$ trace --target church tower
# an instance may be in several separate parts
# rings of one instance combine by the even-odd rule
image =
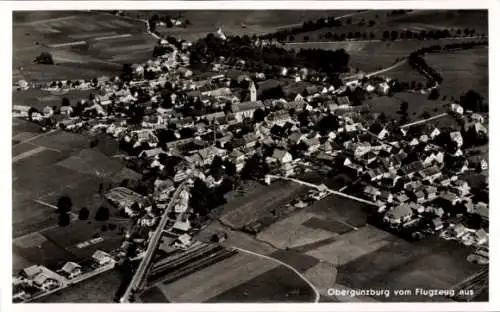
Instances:
[[[257,94],[256,87],[253,81],[251,81],[249,86],[250,100],[250,101],[254,102],[257,101]]]

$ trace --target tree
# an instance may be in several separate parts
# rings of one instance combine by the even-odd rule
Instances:
[[[305,41],[309,41],[309,36],[304,36],[303,39]]]
[[[70,102],[68,98],[64,97],[62,100],[62,102],[61,106],[70,106]]]
[[[37,64],[42,64],[51,65],[55,64],[51,53],[47,52],[41,52],[41,54],[35,58],[34,62]]]
[[[89,211],[86,207],[82,207],[79,212],[79,220],[87,220],[89,216]]]
[[[61,197],[60,197],[57,203],[57,208],[56,212],[59,213],[67,213],[71,211],[72,203],[71,199],[67,196],[63,196]]]
[[[253,115],[253,119],[255,123],[256,121],[257,123],[265,121],[264,120],[266,115],[264,110],[260,108],[258,108],[254,111]]]
[[[370,20],[369,23],[369,27],[373,27],[375,25],[375,21],[374,20]]]
[[[437,88],[433,88],[435,89],[432,89],[428,97],[428,99],[433,100],[437,100],[440,96],[439,90]]]
[[[68,213],[61,213],[60,215],[59,213],[58,225],[62,227],[69,225],[71,221],[70,216]]]
[[[95,218],[96,221],[107,221],[109,218],[109,209],[103,206],[101,206],[96,213]]]
[[[407,114],[409,104],[407,104],[409,103],[405,101],[401,103],[400,106],[400,113],[403,114]]]
[[[424,111],[421,116],[423,119],[427,119],[431,117],[429,113],[430,112]]]
[[[390,32],[388,31],[384,31],[383,34],[383,40],[388,40],[390,37]]]

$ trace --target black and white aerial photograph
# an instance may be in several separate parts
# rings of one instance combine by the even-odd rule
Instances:
[[[12,197],[12,303],[332,303],[452,303],[489,302],[489,130],[488,9],[307,9],[184,9],[142,10],[120,9],[112,10],[64,10],[63,1],[59,10],[12,10],[12,107]]]

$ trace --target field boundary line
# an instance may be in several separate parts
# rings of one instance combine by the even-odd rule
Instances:
[[[290,269],[295,273],[309,285],[313,290],[315,294],[315,298],[314,303],[318,303],[320,298],[320,294],[318,290],[312,282],[311,282],[301,273],[293,267],[290,265],[275,258],[255,252],[244,249],[237,247],[231,247],[234,249],[245,253],[250,254],[270,260],[278,263]]]

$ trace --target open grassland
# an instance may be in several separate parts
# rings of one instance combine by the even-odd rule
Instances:
[[[26,91],[14,92],[12,94],[12,99],[13,105],[27,105],[32,107],[38,110],[42,110],[45,106],[54,107],[52,106],[61,107],[62,100],[65,96],[69,100],[71,105],[75,105],[79,100],[84,99],[88,99],[89,95],[94,91],[75,90],[63,93],[59,92],[54,92],[44,91],[37,89],[31,89]],[[32,129],[35,125],[33,123]]]
[[[169,284],[161,284],[157,285],[171,302],[186,302],[197,303],[204,302],[230,289],[246,282],[257,276],[266,272],[280,265],[273,261],[244,253],[240,253],[236,255],[203,269],[174,282]],[[261,300],[265,300],[265,294]]]

